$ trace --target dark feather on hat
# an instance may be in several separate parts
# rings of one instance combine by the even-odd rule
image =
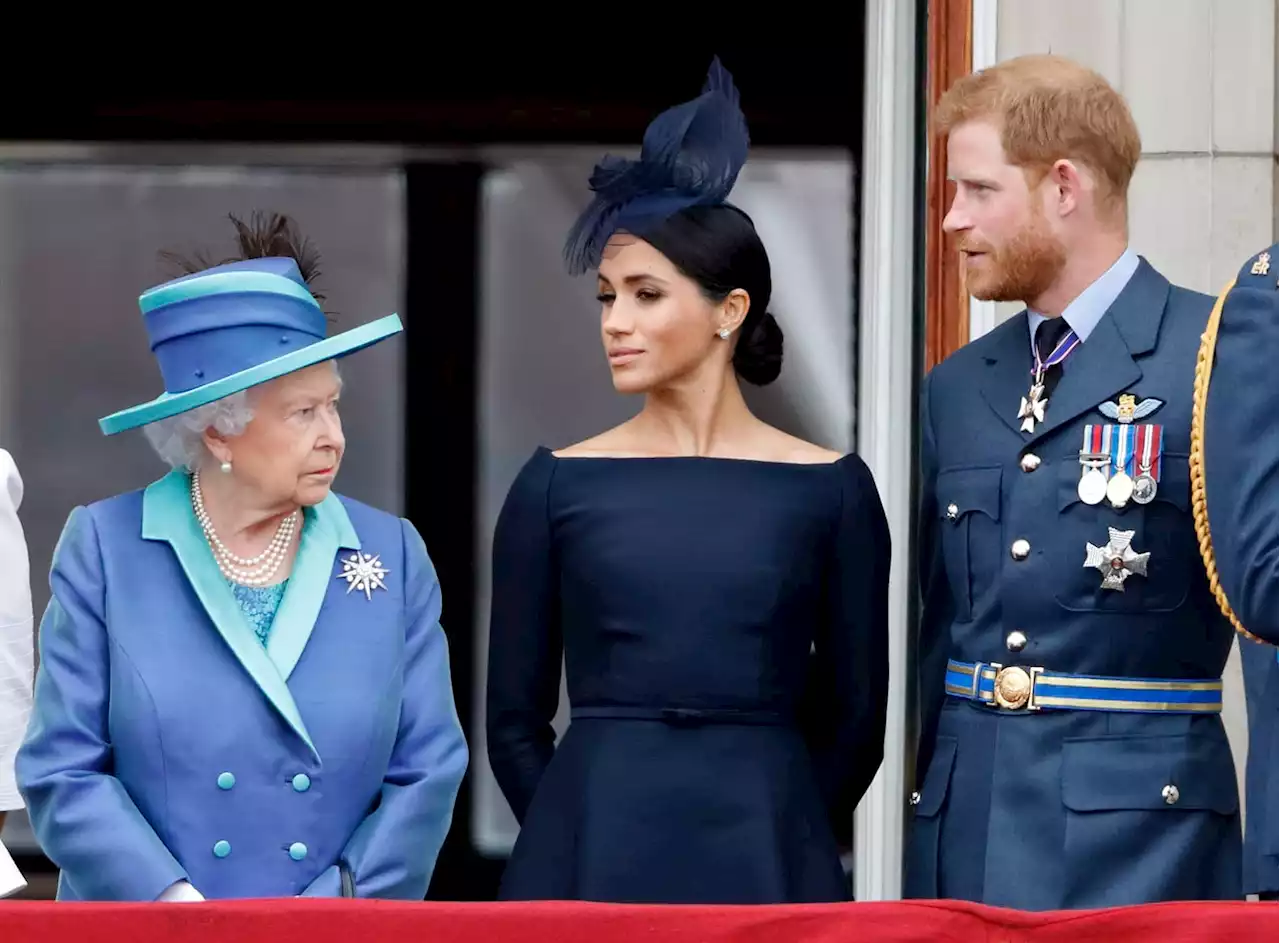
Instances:
[[[178,275],[194,274],[219,265],[259,258],[280,257],[292,258],[297,264],[300,272],[317,301],[323,301],[325,296],[314,289],[313,281],[320,273],[320,255],[311,240],[302,234],[295,221],[284,214],[254,210],[247,224],[234,214],[227,214],[236,231],[237,254],[218,260],[205,250],[199,250],[189,256],[163,249],[158,254],[161,259],[176,269]]]

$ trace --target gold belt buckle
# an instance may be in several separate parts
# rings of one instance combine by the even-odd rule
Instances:
[[[1037,677],[1043,672],[1043,667],[1001,666],[992,665],[998,670],[993,684],[993,692],[995,703],[1000,707],[1007,710],[1038,710],[1039,706],[1035,702],[1035,685]]]

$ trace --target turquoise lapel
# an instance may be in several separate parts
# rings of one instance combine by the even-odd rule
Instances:
[[[282,673],[258,641],[221,573],[191,508],[188,475],[176,470],[147,488],[143,500],[142,538],[168,542],[209,617],[235,656],[270,702],[319,759],[313,743]]]
[[[285,594],[273,622],[266,652],[283,678],[288,678],[297,664],[313,630],[331,582],[335,580],[334,563],[339,549],[361,549],[359,539],[340,500],[331,493],[321,503],[307,510],[299,548]]]

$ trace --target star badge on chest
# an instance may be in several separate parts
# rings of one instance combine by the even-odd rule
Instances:
[[[354,591],[362,591],[371,602],[373,589],[387,589],[384,579],[390,571],[381,564],[379,555],[356,551],[342,561],[342,571],[335,578],[348,581],[347,593]]]
[[[1136,532],[1131,530],[1125,531],[1109,526],[1109,541],[1105,546],[1099,547],[1087,542],[1085,568],[1096,568],[1103,576],[1101,589],[1123,592],[1125,580],[1133,575],[1146,577],[1150,552],[1136,553],[1130,545]]]

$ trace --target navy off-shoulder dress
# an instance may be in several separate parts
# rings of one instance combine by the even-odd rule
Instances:
[[[645,903],[771,903],[837,901],[849,898],[832,826],[848,817],[881,763],[887,691],[887,591],[891,543],[881,501],[866,465],[852,454],[827,465],[704,458],[560,458],[540,448],[518,473],[495,531],[487,704],[489,763],[522,828],[500,888],[503,899],[567,899]],[[558,706],[562,655],[572,708],[570,728],[557,746],[551,722]]]

